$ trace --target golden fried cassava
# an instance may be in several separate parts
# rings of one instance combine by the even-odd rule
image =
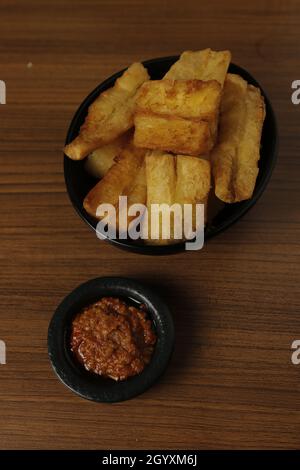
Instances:
[[[258,172],[258,163],[260,156],[260,143],[263,123],[265,116],[265,109],[264,100],[259,89],[249,84],[238,75],[228,74],[226,80],[222,99],[218,142],[211,154],[213,173],[215,185],[215,193],[222,201],[230,203],[241,201],[250,198],[253,193]]]
[[[98,98],[90,105],[87,116],[78,136],[69,144],[65,146],[64,151],[67,156],[75,160],[80,160],[86,157],[89,153],[105,144],[109,143],[125,132],[133,126],[133,116],[135,105],[135,99],[136,93],[141,85],[150,78],[147,71],[141,63],[133,63],[116,81],[114,86],[100,94]]]

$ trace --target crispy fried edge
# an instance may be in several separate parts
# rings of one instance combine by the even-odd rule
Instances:
[[[89,108],[87,117],[80,131],[79,135],[69,144],[65,146],[64,153],[70,158],[76,160],[80,160],[84,158],[91,152],[97,148],[110,142],[129,129],[133,126],[133,117],[135,96],[138,89],[149,77],[146,68],[140,63],[133,63],[116,81],[114,86],[99,95]],[[123,118],[118,126],[112,127],[110,121],[118,110],[116,106],[110,105],[107,111],[106,106],[110,99],[108,98],[122,94],[124,99],[120,105],[129,107],[127,110],[128,114],[127,119]],[[103,105],[102,113],[98,111]],[[100,135],[96,135],[100,128]]]
[[[113,165],[103,178],[94,186],[84,199],[83,205],[85,210],[93,217],[98,218],[97,213],[98,206],[103,203],[108,203],[116,207],[119,201],[119,195],[127,195],[131,188],[133,183],[144,160],[145,152],[143,149],[138,149],[131,144],[124,149]]]
[[[227,72],[231,59],[231,53],[229,50],[219,51],[214,51],[208,47],[207,49],[196,51],[184,51],[181,55],[178,61],[174,63],[164,77],[165,78],[176,80],[185,79],[212,80],[217,80],[221,85],[223,87]],[[212,66],[214,67],[213,71],[209,71]]]
[[[237,202],[251,198],[253,193],[258,173],[258,161],[260,157],[260,143],[263,124],[265,116],[265,108],[264,99],[258,88],[248,84],[240,76],[232,74],[228,74],[224,89],[224,105],[221,104],[221,111],[219,140],[211,155],[213,166],[213,173],[215,184],[215,193],[218,198],[225,202],[230,203]]]
[[[212,147],[214,142],[212,137],[211,130],[209,123],[203,120],[197,121],[169,116],[159,116],[155,114],[142,112],[138,111],[135,115],[135,125],[134,142],[136,146],[155,150],[157,149],[168,152],[187,154],[197,156],[203,153],[209,152]],[[195,133],[198,133],[198,140],[195,139]]]
[[[190,120],[208,120],[213,119],[218,111],[221,98],[221,86],[219,82],[215,80],[203,81],[194,79],[190,80],[151,80],[143,84],[137,93],[136,100],[136,112],[145,112],[161,116],[170,116],[182,118]],[[184,108],[185,102],[188,98],[191,102],[196,112],[193,114]],[[195,103],[195,94],[203,98],[202,108]]]
[[[162,215],[160,215],[158,233],[159,231],[159,239],[151,239],[151,231],[153,222],[151,219],[151,204],[167,204],[172,205],[174,200],[176,180],[176,157],[165,152],[157,151],[149,151],[146,155],[145,159],[146,167],[147,193],[147,221],[144,220],[142,228],[144,240],[146,244],[157,245],[163,245],[172,243],[172,240],[162,239]]]
[[[211,188],[211,166],[209,161],[201,156],[197,158],[185,155],[177,155],[176,160],[176,173],[177,175],[175,197],[175,202],[178,203],[182,206],[185,204],[193,204],[193,214],[192,225],[190,228],[190,234],[200,228],[201,221],[196,220],[196,204],[204,204],[204,224],[206,221],[208,196]]]
[[[148,152],[145,158],[147,181],[147,201],[148,217],[147,224],[144,228],[144,233],[149,237],[144,241],[148,244],[157,245],[162,245],[178,243],[178,239],[174,239],[175,224],[179,223],[175,217],[171,226],[171,238],[167,240],[162,238],[162,218],[160,218],[159,239],[151,239],[151,204],[161,204],[165,203],[171,206],[176,203],[182,206],[185,204],[193,204],[195,210],[195,204],[202,203],[206,206],[211,184],[211,179],[210,162],[206,159],[183,155],[174,156],[160,151]],[[195,231],[200,227],[196,224],[195,211],[193,211],[193,218],[191,231]],[[191,190],[186,189],[188,184]]]
[[[125,148],[128,144],[134,133],[130,130],[118,137],[113,141],[93,151],[87,158],[85,162],[85,170],[92,176],[96,178],[103,178],[107,172],[115,162],[115,158],[119,156],[123,148]]]

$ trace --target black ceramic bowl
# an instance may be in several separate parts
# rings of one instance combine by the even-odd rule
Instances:
[[[261,144],[261,157],[259,163],[259,172],[254,192],[251,199],[233,204],[223,204],[206,226],[205,235],[205,240],[213,237],[240,219],[257,201],[266,187],[274,167],[276,159],[277,147],[277,129],[275,116],[270,101],[261,87],[249,72],[231,62],[229,72],[241,75],[247,82],[260,88],[266,102],[266,116],[263,128]],[[97,181],[84,170],[84,161],[74,161],[64,156],[64,171],[67,190],[72,203],[79,214],[95,231],[98,222],[83,209],[83,202],[84,198]],[[87,114],[88,108],[100,93],[112,86],[117,78],[121,76],[124,71],[123,69],[106,80],[87,96],[73,117],[66,139],[66,144],[71,142],[77,136]],[[158,246],[146,245],[139,241],[121,240],[109,240],[118,247],[139,253],[155,255],[176,253],[185,249],[185,243],[181,242],[172,245]],[[178,60],[179,56],[171,56],[154,59],[143,62],[144,66],[148,69],[149,74],[152,79],[161,79],[173,63]]]
[[[174,342],[174,327],[172,317],[165,303],[149,289],[130,279],[114,277],[106,277],[91,280],[79,286],[64,299],[57,309],[50,323],[48,333],[48,353],[54,370],[62,382],[73,391],[84,398],[100,402],[117,402],[127,400],[141,394],[155,383],[165,370],[172,354]],[[152,320],[157,337],[155,348],[151,361],[140,374],[123,381],[117,382],[111,379],[105,378],[88,371],[76,360],[69,346],[72,318],[84,307],[106,296],[112,296],[124,299],[134,304],[145,304],[150,320]]]

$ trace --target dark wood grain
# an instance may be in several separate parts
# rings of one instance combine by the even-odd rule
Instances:
[[[0,107],[0,260],[0,338],[7,343],[7,364],[0,366],[0,448],[5,449],[174,448],[300,448],[300,367],[291,364],[291,341],[300,338],[299,292],[300,258],[300,178],[299,141],[300,107],[293,106],[290,99],[292,80],[300,79],[300,3],[292,0],[257,1],[148,1],[0,0],[0,78],[7,83],[7,104]],[[123,252],[98,240],[71,208],[64,186],[61,150],[69,122],[79,103],[104,78],[134,61],[178,53],[183,50],[204,48],[231,49],[234,61],[250,71],[268,92],[277,115],[280,133],[279,160],[268,188],[256,206],[236,225],[206,245],[201,252],[156,258]],[[177,335],[175,354],[167,372],[159,383],[143,395],[131,401],[113,405],[102,405],[86,401],[69,392],[55,377],[47,357],[47,328],[55,307],[70,290],[87,279],[104,275],[121,275],[138,279],[158,290],[170,305],[175,319]]]

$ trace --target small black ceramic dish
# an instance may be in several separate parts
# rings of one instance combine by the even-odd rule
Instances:
[[[248,200],[232,204],[222,204],[219,209],[208,222],[205,231],[205,241],[215,236],[239,220],[257,201],[267,186],[275,164],[277,149],[277,127],[274,113],[268,97],[254,78],[243,68],[231,63],[228,72],[241,75],[249,83],[259,88],[264,96],[266,107],[266,117],[264,123],[261,142],[261,157],[259,163],[259,172],[252,198]],[[83,209],[83,201],[85,197],[97,181],[84,170],[84,161],[74,161],[64,156],[64,171],[67,190],[72,203],[79,215],[96,231],[97,222]],[[113,86],[116,79],[121,76],[124,71],[123,69],[106,80],[87,96],[75,114],[67,134],[66,144],[70,143],[78,134],[86,116],[90,105],[97,98],[100,93]],[[139,241],[115,239],[106,239],[118,247],[139,253],[154,255],[175,253],[185,250],[185,243],[181,242],[176,244],[156,246],[146,245]],[[161,79],[173,63],[177,61],[180,56],[171,56],[154,59],[143,62],[149,73],[151,79]]]
[[[155,383],[165,370],[172,354],[174,342],[174,327],[172,317],[166,304],[152,291],[133,280],[115,277],[93,279],[79,286],[64,299],[57,309],[50,323],[48,333],[48,353],[54,370],[62,382],[81,397],[99,402],[118,402],[130,399],[144,392]],[[74,317],[83,308],[107,296],[121,298],[137,306],[141,304],[145,305],[147,314],[153,325],[157,338],[155,348],[150,362],[141,373],[122,381],[115,381],[87,371],[79,362],[71,351],[70,342],[71,325]]]

